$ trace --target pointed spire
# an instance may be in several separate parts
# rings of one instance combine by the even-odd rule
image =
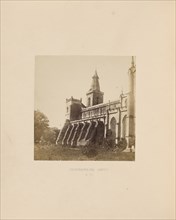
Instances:
[[[91,89],[89,90],[95,90],[100,91],[99,78],[97,72],[97,70],[95,70],[95,73],[93,77],[92,76],[93,81],[92,79]]]
[[[132,56],[131,65],[128,71],[129,74],[134,73],[136,71],[135,60],[134,56]]]
[[[97,72],[97,69],[95,69],[95,73],[93,77],[94,78],[98,78],[99,79]]]

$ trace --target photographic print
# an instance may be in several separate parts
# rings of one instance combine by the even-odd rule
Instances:
[[[34,160],[100,160],[107,161],[111,160],[118,161],[135,161],[135,143],[136,139],[135,128],[135,100],[136,56],[36,56],[35,65],[35,100],[34,123]]]
[[[3,0],[1,4],[1,28],[2,32],[1,43],[2,54],[1,59],[1,192],[1,220],[89,220],[108,220],[112,219],[125,220],[175,220],[175,92],[175,1],[104,1],[66,1],[14,1]]]

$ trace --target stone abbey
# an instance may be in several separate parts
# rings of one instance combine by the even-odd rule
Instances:
[[[87,144],[95,144],[100,146],[103,145],[105,140],[109,138],[111,139],[111,145],[113,146],[117,145],[122,139],[126,141],[126,149],[130,149],[135,146],[135,86],[136,66],[134,62],[134,57],[132,57],[131,67],[129,69],[128,74],[128,78],[129,84],[127,93],[121,93],[117,100],[104,103],[103,100],[104,93],[100,90],[99,79],[98,75],[96,70],[92,78],[92,82],[91,87],[87,93],[87,102],[85,106],[82,102],[82,99],[76,99],[72,97],[70,99],[66,99],[66,121],[57,138],[56,144],[60,143],[64,146],[83,146]]]

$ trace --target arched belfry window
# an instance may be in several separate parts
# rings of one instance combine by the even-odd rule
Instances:
[[[91,98],[89,96],[88,101],[88,106],[92,105],[91,104]]]
[[[96,104],[99,104],[99,97],[95,98],[97,99],[96,102]]]

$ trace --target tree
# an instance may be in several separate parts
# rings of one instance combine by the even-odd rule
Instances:
[[[56,127],[51,127],[51,131],[52,129],[55,133],[57,138],[58,134],[59,136],[60,129],[59,129]]]
[[[49,127],[45,129],[42,135],[41,140],[43,144],[55,144],[57,137],[59,133],[59,129],[54,127]]]
[[[47,117],[41,112],[39,110],[35,110],[34,113],[34,139],[35,143],[39,142],[46,129],[48,129],[49,125],[49,121]]]

